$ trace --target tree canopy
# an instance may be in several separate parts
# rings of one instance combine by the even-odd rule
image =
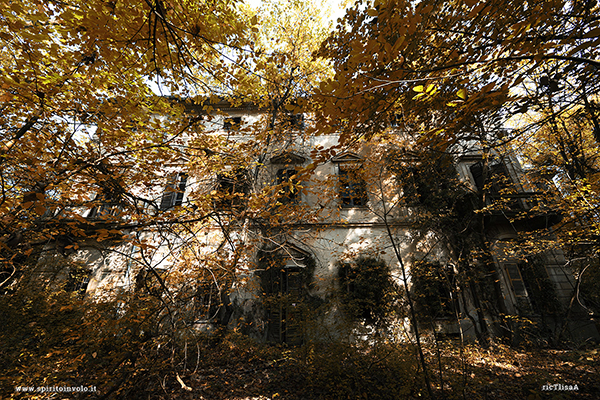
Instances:
[[[283,230],[297,222],[323,221],[336,188],[352,204],[367,207],[362,182],[395,174],[394,186],[379,185],[382,210],[371,210],[386,228],[400,264],[416,336],[419,307],[412,307],[407,273],[388,220],[402,207],[412,208],[415,225],[443,242],[454,266],[421,263],[416,294],[430,302],[420,308],[435,316],[456,298],[434,299],[449,284],[485,302],[486,289],[476,280],[495,274],[482,231],[487,210],[485,189],[469,190],[453,169],[456,155],[480,153],[482,170],[507,154],[516,155],[528,169],[528,192],[537,199],[528,213],[510,214],[510,224],[537,214],[564,216],[558,225],[521,231],[518,243],[533,253],[557,245],[569,247],[568,263],[576,268],[578,283],[586,276],[596,277],[586,289],[591,301],[598,281],[600,173],[597,147],[600,142],[599,78],[600,9],[595,0],[518,1],[514,0],[357,0],[333,28],[322,5],[309,1],[264,1],[258,11],[240,1],[104,0],[0,0],[0,314],[8,346],[0,352],[2,367],[23,384],[33,377],[68,382],[75,374],[92,382],[108,381],[103,398],[127,396],[148,383],[166,393],[164,372],[176,376],[177,389],[190,391],[179,374],[190,370],[189,348],[196,346],[196,369],[223,332],[197,338],[197,321],[227,322],[230,316],[228,293],[246,279],[254,244],[268,242],[276,249]],[[402,292],[389,282],[388,267],[375,258],[362,257],[359,263],[373,267],[367,275],[350,265],[338,277],[357,292],[342,294],[347,313],[383,324],[391,310],[381,299]],[[80,298],[86,260],[66,257],[93,242],[107,260],[120,256],[133,291],[95,299],[95,305]],[[341,365],[359,366],[366,373],[379,365],[410,375],[419,369],[387,342],[381,347],[351,353],[343,346],[337,349]],[[340,135],[331,148],[310,149],[310,165],[279,170],[276,178],[264,184],[265,164],[276,155],[284,166],[292,163],[290,128],[304,144],[313,136]],[[344,169],[345,181],[310,180],[319,163],[362,146],[374,159],[364,168]],[[263,115],[250,125],[229,117],[220,108],[253,107]],[[63,286],[37,280],[43,263],[66,273]],[[293,200],[299,191],[317,198],[319,208],[311,209]],[[479,334],[487,330],[482,304],[475,304],[478,314],[473,323]],[[308,369],[326,361],[311,350],[301,356]],[[179,272],[165,275],[156,267],[166,260],[179,266]],[[297,112],[311,117],[306,129],[298,129]],[[227,135],[216,135],[215,120],[228,127]],[[422,371],[428,357],[418,342]],[[222,341],[230,351],[244,352],[230,342]],[[411,159],[423,166],[418,170],[407,164]],[[434,387],[424,375],[431,398]],[[367,301],[353,298],[367,292]]]
[[[598,22],[596,1],[553,1],[541,3],[504,1],[400,1],[358,1],[338,23],[336,32],[323,45],[320,54],[331,59],[335,67],[335,76],[321,84],[323,120],[331,121],[329,130],[342,130],[346,136],[372,136],[393,117],[402,127],[422,136],[421,143],[425,144],[434,139],[448,146],[463,140],[475,140],[487,146],[505,142],[510,139],[489,137],[511,116],[535,108],[537,99],[549,90],[561,91],[561,107],[583,102],[584,97],[597,92],[598,61],[594,59],[598,41]],[[535,90],[535,96],[527,96],[527,88]]]

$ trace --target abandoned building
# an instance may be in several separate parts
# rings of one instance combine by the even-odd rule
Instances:
[[[310,124],[302,114],[285,115],[281,136],[254,152],[255,160],[242,160],[234,154],[209,154],[213,163],[221,163],[217,173],[206,174],[201,167],[188,168],[188,158],[165,166],[164,180],[146,191],[148,213],[169,215],[198,205],[196,198],[211,206],[210,217],[186,229],[132,231],[127,234],[146,240],[147,247],[109,239],[81,244],[67,256],[83,267],[79,274],[71,273],[69,290],[83,291],[92,300],[116,291],[161,293],[160,289],[170,287],[181,296],[180,304],[194,329],[209,332],[216,323],[238,328],[263,341],[297,344],[309,337],[335,335],[344,329],[356,330],[383,329],[409,335],[404,288],[409,288],[424,327],[445,336],[462,336],[473,341],[483,334],[517,337],[519,327],[514,317],[523,317],[551,332],[562,329],[565,311],[571,305],[575,282],[560,248],[545,248],[534,254],[522,254],[514,248],[521,232],[550,227],[561,217],[543,211],[527,178],[514,156],[494,154],[486,159],[476,150],[452,158],[446,165],[450,182],[445,189],[431,188],[440,177],[427,177],[423,163],[408,151],[379,146],[356,146],[318,159],[314,150],[331,148],[339,144],[337,135],[309,135]],[[244,130],[262,122],[261,109],[247,105],[236,107],[221,105],[221,113],[205,121],[206,130],[237,143],[245,141]],[[454,214],[439,224],[455,224],[459,235],[473,237],[469,258],[460,257],[457,249],[469,247],[439,233],[428,215],[435,208],[454,208]],[[572,311],[565,329],[575,340],[598,338],[598,332],[583,308]],[[82,217],[92,221],[123,217],[118,204],[108,204],[81,211]],[[463,194],[451,205],[444,199],[446,191],[460,188]],[[483,211],[473,212],[476,198],[482,201]],[[477,222],[464,223],[467,213]]]

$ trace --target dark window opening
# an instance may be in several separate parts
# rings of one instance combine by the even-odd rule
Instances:
[[[94,206],[88,215],[88,218],[93,219],[109,219],[112,217],[118,217],[122,213],[123,209],[122,205],[114,204],[104,204],[95,207]]]
[[[481,191],[485,190],[492,195],[499,195],[503,192],[510,189],[514,189],[513,183],[505,163],[499,163],[489,166],[488,170],[487,179],[484,178],[484,167],[481,162],[477,162],[470,167],[471,174],[474,180],[477,189]]]
[[[295,204],[299,202],[300,196],[298,188],[296,186],[298,182],[295,177],[296,175],[296,170],[292,168],[282,168],[277,171],[277,185],[283,185],[279,192],[278,201],[284,204]]]
[[[484,166],[481,162],[477,162],[470,167],[470,171],[478,191],[482,191],[489,195],[489,199],[493,201],[501,201],[505,209],[514,210],[522,208],[517,195],[515,186],[506,165],[502,162],[490,165],[487,169],[487,174],[484,173]]]
[[[516,307],[520,314],[554,314],[559,311],[561,307],[556,294],[555,288],[548,275],[543,262],[535,257],[532,257],[523,262],[517,263],[508,263],[504,265],[505,270],[517,302]]]
[[[518,264],[506,264],[505,266],[507,273],[509,279],[513,288],[513,292],[517,298],[527,298],[528,295],[525,284],[522,277]]]
[[[390,166],[390,171],[394,173],[396,181],[401,190],[403,201],[407,207],[422,207],[429,210],[442,213],[451,212],[461,201],[463,192],[459,183],[458,174],[453,164],[453,160],[449,156],[429,153],[420,154],[409,151],[403,151],[396,155],[401,161]]]
[[[491,193],[495,195],[499,195],[508,190],[513,190],[514,186],[511,179],[507,168],[504,163],[498,163],[500,164],[495,164],[490,167],[491,183]]]
[[[437,188],[431,181],[431,176],[425,177],[418,167],[411,166],[403,168],[403,186],[403,195],[408,206],[416,206],[425,204],[429,204],[430,196],[434,202],[435,200],[434,192]]]
[[[225,120],[223,126],[224,129],[229,131],[230,130],[235,130],[239,129],[240,126],[242,121],[242,117],[230,117],[226,119]]]
[[[228,174],[219,174],[217,177],[216,193],[214,201],[216,210],[240,210],[245,206],[247,194],[249,193],[249,185],[246,172],[238,170],[239,171]]]
[[[470,171],[475,183],[477,190],[482,191],[484,190],[485,182],[484,183],[483,165],[480,161],[470,166]]]
[[[529,295],[528,286],[523,278],[520,265],[515,263],[505,264],[505,269],[516,299],[516,306],[520,313],[524,313],[526,314],[532,312],[536,307]]]
[[[200,283],[193,298],[193,304],[194,316],[197,321],[212,321],[217,315],[222,306],[221,293],[217,284],[213,281],[208,280],[200,282]]]
[[[87,290],[88,285],[90,281],[91,273],[89,270],[82,268],[75,268],[69,272],[69,275],[65,289],[68,292],[75,292],[83,295]]]
[[[394,299],[396,295],[396,286],[392,280],[390,268],[384,262],[374,258],[363,258],[358,259],[351,263],[344,263],[338,264],[338,273],[340,294],[343,309],[346,315],[353,319],[362,319],[369,323],[376,323],[384,320],[392,311]]]
[[[136,291],[140,293],[146,293],[156,297],[160,297],[164,293],[165,285],[165,280],[167,276],[167,271],[163,269],[157,269],[154,268],[150,269],[144,269],[139,272],[136,277]]]
[[[353,166],[351,167],[340,165],[339,168],[340,193],[341,205],[346,208],[366,206],[368,200],[366,188],[366,184],[362,177],[360,176],[361,168]]]
[[[300,113],[296,114],[290,114],[288,117],[289,123],[291,128],[294,129],[299,130],[303,130],[305,126],[304,118],[304,114]]]

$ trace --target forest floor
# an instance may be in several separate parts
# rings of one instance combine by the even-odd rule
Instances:
[[[348,352],[346,347],[330,349],[330,353],[315,349],[288,349],[280,347],[264,348],[258,352],[231,344],[225,352],[215,352],[209,369],[196,371],[183,378],[192,389],[189,394],[195,399],[238,400],[384,399],[417,399],[428,398],[416,354],[411,350],[389,350],[373,354],[365,353],[359,356]],[[600,347],[596,346],[583,349],[518,349],[500,345],[484,348],[474,345],[458,346],[453,342],[440,349],[427,349],[428,369],[436,399],[600,399]],[[228,356],[219,359],[218,353]],[[442,375],[440,380],[440,364]]]
[[[415,347],[403,342],[353,342],[311,343],[296,347],[260,344],[240,334],[227,334],[218,338],[202,339],[176,356],[166,348],[152,345],[138,351],[139,357],[135,358],[112,342],[104,351],[114,352],[115,357],[96,355],[92,350],[73,346],[66,341],[67,350],[58,348],[49,352],[45,347],[29,356],[22,352],[11,365],[8,355],[10,347],[0,345],[0,364],[13,367],[0,373],[0,389],[0,399],[49,399],[208,400],[369,400],[436,399],[491,400],[600,399],[600,345],[591,345],[568,348],[513,347],[497,343],[484,347],[474,344],[462,345],[455,341],[442,342],[437,346],[429,342],[424,345],[424,354],[433,397],[428,393],[421,364]],[[67,398],[58,393],[19,393],[13,388],[41,384],[59,386],[75,380],[99,387],[97,393],[70,394]],[[80,354],[75,360],[70,354]]]

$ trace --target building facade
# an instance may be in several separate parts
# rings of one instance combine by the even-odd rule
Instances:
[[[151,188],[140,189],[139,196],[145,196],[144,212],[169,223],[159,227],[132,227],[121,232],[128,240],[110,237],[110,228],[104,240],[79,241],[76,249],[43,259],[50,266],[52,257],[70,257],[82,270],[66,272],[71,290],[85,292],[90,300],[126,293],[140,293],[166,299],[188,328],[209,333],[219,325],[241,330],[262,341],[296,344],[313,338],[357,337],[377,331],[387,334],[411,336],[408,296],[423,326],[433,334],[474,339],[505,335],[518,342],[523,329],[520,320],[533,321],[539,330],[552,335],[562,330],[576,340],[598,337],[598,331],[580,309],[570,312],[576,283],[559,248],[546,247],[522,249],[519,245],[524,233],[549,228],[560,218],[542,209],[538,195],[513,156],[476,150],[430,163],[407,146],[359,143],[339,148],[339,135],[314,135],[308,116],[284,113],[259,141],[254,132],[266,124],[263,110],[247,105],[236,107],[221,105],[217,114],[205,119],[204,131],[230,144],[231,151],[202,150],[202,163],[185,155],[165,166],[163,179]],[[118,204],[106,204],[82,211],[80,216],[99,225],[126,218]],[[185,219],[190,209],[203,218]]]

